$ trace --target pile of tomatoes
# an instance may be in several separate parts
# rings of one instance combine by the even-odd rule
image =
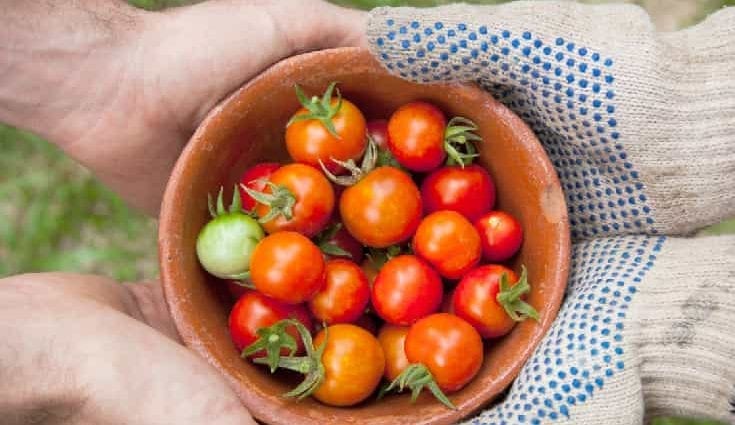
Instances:
[[[224,206],[223,191],[209,205],[212,220],[201,230],[196,246],[200,263],[210,273],[229,282],[238,299],[228,318],[232,340],[243,356],[274,371],[287,368],[305,374],[304,382],[286,395],[299,398],[311,395],[328,405],[345,406],[359,403],[374,393],[383,378],[388,381],[381,392],[410,388],[415,395],[425,387],[449,407],[453,404],[444,394],[460,390],[474,378],[483,363],[483,339],[498,338],[508,333],[518,321],[539,316],[524,299],[530,289],[524,268],[520,274],[501,264],[514,256],[523,242],[520,223],[507,212],[493,210],[496,186],[485,168],[471,163],[478,155],[477,144],[482,142],[472,121],[458,117],[447,121],[442,111],[428,102],[412,102],[399,107],[388,119],[367,122],[359,108],[339,94],[332,83],[322,96],[309,98],[296,86],[296,93],[302,106],[287,124],[285,142],[292,164],[260,163],[246,170],[229,206]]]

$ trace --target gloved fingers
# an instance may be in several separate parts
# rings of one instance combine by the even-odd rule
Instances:
[[[522,117],[537,134],[559,174],[568,203],[573,236],[576,240],[624,234],[685,234],[735,214],[735,118],[735,12],[723,10],[693,29],[669,34],[657,34],[648,16],[638,7],[627,5],[586,6],[572,2],[516,2],[499,6],[457,5],[430,9],[382,8],[372,11],[367,27],[372,53],[393,73],[416,81],[427,82],[451,80],[476,81]]]
[[[735,236],[686,239],[659,237],[627,236],[587,241],[574,245],[572,267],[566,299],[553,325],[514,383],[507,397],[468,422],[474,424],[557,423],[568,424],[593,423],[616,424],[640,424],[648,414],[712,417],[728,422],[735,419],[729,411],[735,383],[735,335],[730,328],[735,316]]]

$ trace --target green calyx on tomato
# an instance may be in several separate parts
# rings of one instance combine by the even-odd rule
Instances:
[[[326,372],[322,361],[322,357],[327,344],[327,336],[324,341],[318,348],[314,347],[312,336],[306,327],[296,320],[288,319],[283,319],[270,327],[273,328],[280,325],[285,322],[284,327],[291,325],[295,326],[299,333],[306,349],[306,355],[302,357],[295,357],[291,355],[287,357],[282,357],[279,355],[280,349],[275,352],[278,358],[275,368],[271,366],[271,372],[274,372],[276,368],[282,368],[290,370],[306,375],[303,381],[294,389],[284,394],[285,397],[294,398],[300,400],[312,394],[321,385],[325,378]],[[268,358],[258,358],[253,360],[256,364],[266,364],[270,365]],[[323,332],[328,332],[326,325]]]
[[[269,181],[264,181],[265,185],[271,189],[271,193],[260,192],[241,184],[242,189],[250,196],[258,202],[269,207],[268,213],[257,220],[261,223],[266,223],[275,219],[281,215],[287,220],[293,219],[293,209],[296,202],[296,198],[292,192],[284,186],[276,185]]]
[[[410,388],[412,395],[410,400],[414,403],[422,390],[426,388],[442,403],[450,409],[457,409],[454,405],[438,386],[433,376],[427,367],[419,363],[408,365],[401,374],[388,385],[382,388],[378,396],[379,399],[385,394],[395,389],[400,393],[406,388]]]
[[[225,208],[223,200],[223,188],[220,189],[215,206],[210,195],[208,199],[208,206],[212,219],[203,227],[198,236],[196,244],[196,252],[201,265],[211,274],[223,279],[236,280],[242,280],[249,277],[250,258],[255,247],[265,234],[262,228],[256,220],[242,211],[242,205],[239,191],[235,188],[232,202],[229,208]]]
[[[447,153],[447,165],[458,165],[462,167],[471,164],[474,159],[479,156],[477,149],[473,142],[482,142],[482,138],[474,132],[479,128],[474,122],[464,117],[454,117],[449,121],[445,130],[444,139],[444,148]]]
[[[373,265],[379,270],[384,264],[393,258],[405,254],[412,254],[411,246],[392,245],[384,249],[376,248],[369,248],[367,256]]]
[[[327,178],[334,183],[343,186],[353,186],[358,182],[366,175],[375,168],[378,160],[377,147],[372,138],[368,137],[368,144],[359,168],[353,160],[343,161],[337,160],[333,158],[331,160],[348,171],[350,175],[338,176],[329,171],[320,159],[320,165]]]
[[[531,305],[522,300],[521,297],[530,292],[531,288],[527,278],[527,270],[523,265],[521,275],[517,283],[511,287],[508,278],[507,273],[502,274],[499,281],[499,291],[496,298],[510,318],[517,322],[530,318],[538,321],[540,318],[538,311],[534,309]]]
[[[351,254],[333,242],[330,242],[341,229],[343,224],[339,223],[334,223],[321,232],[315,239],[316,244],[322,252],[328,255],[336,257],[344,257],[352,259],[352,254]]]
[[[332,82],[328,87],[321,98],[315,96],[308,98],[301,88],[297,85],[294,86],[297,97],[302,106],[309,112],[292,117],[286,125],[287,127],[296,122],[308,120],[319,120],[331,135],[338,139],[341,138],[337,132],[333,123],[332,119],[340,110],[342,106],[342,98],[339,89],[336,89],[337,103],[332,107],[332,94],[335,90],[337,82]]]
[[[262,328],[257,330],[258,339],[242,351],[241,357],[246,358],[265,349],[266,353],[265,358],[272,374],[275,371],[279,364],[282,348],[289,350],[289,356],[292,356],[297,351],[298,347],[295,339],[286,332],[286,327],[293,325],[294,320],[282,320],[269,327]]]

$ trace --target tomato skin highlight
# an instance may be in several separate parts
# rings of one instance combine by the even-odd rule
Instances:
[[[352,261],[341,259],[336,259],[326,262],[325,273],[326,277],[324,286],[309,302],[308,307],[316,319],[329,325],[339,323],[347,323],[355,321],[362,316],[370,298],[370,288],[366,277],[360,267]]]
[[[494,183],[488,172],[481,166],[474,164],[463,167],[455,166],[443,167],[429,174],[422,182],[421,191],[424,208],[426,215],[441,210],[449,210],[458,212],[472,222],[476,220],[485,213],[491,210],[495,204],[496,192]]]
[[[383,349],[386,361],[384,377],[389,381],[393,381],[410,363],[407,358],[405,352],[405,340],[409,330],[408,326],[400,326],[389,324],[385,324],[380,330],[377,337]]]
[[[454,290],[452,298],[453,313],[462,318],[472,325],[484,338],[495,338],[505,335],[510,332],[516,323],[508,315],[501,304],[496,300],[500,289],[499,285],[501,274],[507,273],[510,286],[515,286],[518,281],[518,276],[513,270],[501,265],[483,265],[467,273]]]
[[[420,363],[426,366],[432,374],[441,390],[447,393],[454,392],[462,388],[473,379],[478,372],[483,362],[483,346],[481,337],[475,329],[468,323],[455,315],[444,313],[436,313],[419,320],[409,329],[405,342],[405,350],[407,358],[411,363]]]
[[[390,260],[382,267],[373,284],[372,293],[372,304],[377,314],[386,322],[399,325],[410,325],[423,317],[436,311],[441,305],[443,294],[443,287],[441,279],[437,272],[427,263],[414,255],[400,255]]]
[[[419,190],[416,185],[408,174],[394,167],[384,166],[375,169],[354,185],[345,189],[341,197],[339,206],[343,223],[352,236],[364,245],[377,248],[383,248],[403,242],[412,236],[420,222],[422,211],[422,203]]]
[[[287,152],[295,162],[306,164],[316,168],[320,167],[320,159],[330,171],[337,173],[341,171],[342,167],[332,161],[331,158],[343,161],[359,159],[366,147],[366,121],[361,111],[350,101],[343,99],[340,110],[332,119],[335,130],[340,137],[338,138],[331,134],[319,120],[306,120],[294,122],[287,127],[285,136]],[[300,115],[310,113],[305,108],[301,108],[294,115]],[[331,105],[335,107],[337,100],[332,98]]]
[[[229,324],[230,334],[236,348],[240,351],[254,342],[258,339],[257,330],[270,326],[283,319],[292,318],[298,320],[309,330],[313,332],[313,325],[309,314],[304,305],[288,305],[267,297],[256,291],[248,290],[238,301],[234,306],[229,315]],[[298,354],[304,351],[303,343],[294,327],[290,327],[285,330],[296,340],[298,347]],[[254,353],[251,358],[263,357],[265,352]],[[289,355],[289,349],[281,348],[281,355]]]
[[[411,171],[420,172],[427,172],[439,167],[447,157],[444,148],[444,133],[446,125],[446,120],[443,113],[437,107],[426,102],[419,101],[405,104],[393,113],[388,122],[388,145],[391,152],[400,164]]]
[[[240,180],[240,184],[254,190],[262,192],[266,186],[265,180],[269,180],[271,175],[282,165],[278,163],[267,162],[257,164],[251,167],[244,172]],[[242,202],[242,206],[245,211],[252,211],[257,204],[257,201],[250,196],[241,186],[238,186],[241,196]]]
[[[334,406],[349,406],[361,402],[372,394],[383,376],[385,365],[385,357],[382,349],[377,339],[369,332],[357,326],[349,324],[337,324],[319,332],[314,340],[315,347],[319,347],[326,340],[326,348],[322,357],[322,362],[325,369],[325,379],[313,394],[316,399],[326,404]]]
[[[335,203],[334,191],[331,184],[321,172],[315,168],[304,164],[289,164],[281,167],[272,174],[270,178],[271,183],[287,188],[296,199],[293,209],[293,216],[290,220],[281,215],[272,220],[261,224],[267,233],[271,234],[281,231],[295,231],[310,237],[315,235],[323,229],[331,218]],[[259,203],[255,210],[259,218],[267,215],[271,208],[267,205]],[[267,187],[263,192],[267,194],[273,193],[271,187]]]
[[[480,235],[482,245],[483,257],[486,261],[493,262],[502,262],[507,260],[514,256],[519,250],[522,244],[523,238],[523,231],[520,222],[514,217],[508,213],[501,211],[492,211],[478,218],[474,225]]]
[[[252,255],[250,269],[252,282],[258,291],[274,299],[290,304],[297,304],[311,299],[323,286],[325,277],[324,273],[325,265],[321,251],[312,241],[299,233],[284,231],[269,235],[257,245]]]
[[[419,226],[413,239],[413,246],[415,253],[432,265],[441,275],[449,279],[458,279],[475,266],[479,262],[481,255],[480,237],[473,225],[467,219],[457,212],[444,210],[433,213],[425,217]]]

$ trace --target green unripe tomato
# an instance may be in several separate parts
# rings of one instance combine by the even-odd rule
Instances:
[[[251,255],[255,247],[265,235],[261,225],[253,218],[241,212],[237,211],[223,214],[214,218],[204,226],[198,237],[196,247],[197,255],[202,266],[212,275],[225,279],[244,279],[249,269]]]

